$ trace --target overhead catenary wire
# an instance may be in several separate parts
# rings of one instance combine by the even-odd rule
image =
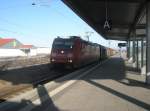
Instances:
[[[4,11],[10,9],[16,8],[24,6],[28,6],[32,3],[28,3],[24,4],[15,4],[11,6],[5,7],[0,8],[0,11]]]
[[[61,16],[68,22],[68,21],[72,23],[70,24],[73,24],[76,28],[80,28],[81,23],[80,25],[79,23],[75,21],[73,22],[72,18],[69,17],[57,9],[53,7],[50,6],[52,4],[53,1],[54,3],[54,0],[48,0],[51,2],[50,4],[47,0],[47,2],[45,1],[37,0],[39,1],[39,6],[50,8],[51,7],[52,10],[56,13]],[[0,18],[0,20],[10,25],[17,26],[15,27],[23,28],[23,26],[19,24],[12,22],[2,18]],[[29,35],[24,33],[23,33],[11,30],[12,29],[8,29],[0,28],[0,31],[12,33],[22,35],[20,34],[25,35]],[[16,5],[11,6],[13,7],[9,7],[7,8],[12,8],[19,5],[18,4]],[[24,4],[20,5],[19,6],[21,6],[24,5],[23,6],[28,5],[29,5],[29,2],[28,4]],[[34,5],[38,5],[36,2],[32,2],[36,4]],[[31,7],[32,3],[30,3],[30,5]],[[86,31],[88,30],[84,29],[86,33]]]
[[[16,34],[20,34],[18,32],[6,29],[2,28],[0,28],[0,31],[5,32],[13,33]]]
[[[11,21],[9,21],[5,19],[0,17],[0,21],[8,24],[9,25],[11,25],[17,27],[21,27],[22,28],[24,26],[17,23],[15,23]]]
[[[29,4],[30,3],[26,4],[23,4],[24,7],[24,5],[36,5],[48,8],[53,8],[51,9],[55,11],[54,12],[61,16],[66,20],[66,18],[68,23],[68,21],[72,23],[71,24],[73,23],[71,18],[67,16],[61,12],[57,9],[52,7],[51,6],[52,2],[54,2],[54,0],[47,0],[43,1],[39,0],[35,0],[39,2],[40,3],[33,2]],[[17,26],[15,27],[23,28],[23,26],[19,24],[9,21],[3,18],[0,18],[0,20],[10,25]],[[78,22],[74,22],[74,24],[78,29],[80,27],[80,23],[79,25]],[[5,31],[12,33],[16,33],[16,31],[12,31],[8,30],[5,29]],[[14,6],[10,7],[5,8],[5,9],[10,8],[12,8],[18,5],[12,5]],[[22,6],[21,4],[19,6],[20,6]],[[51,3],[49,3],[50,1]],[[2,31],[4,31],[3,29]]]
[[[41,0],[36,0],[30,3],[22,4],[16,4],[9,7],[1,8],[0,9],[0,10],[7,9],[15,8],[17,5],[17,7],[20,6],[21,6],[21,7],[26,5],[29,6],[30,4],[30,6],[34,4],[35,5],[36,5],[49,8],[51,7],[55,12],[56,13],[64,18],[66,19],[64,20],[68,19],[66,20],[72,23],[73,23],[71,18],[67,16],[63,13],[61,12],[57,9],[50,6],[54,1],[55,0],[43,0],[45,1]],[[13,22],[11,22],[5,19],[1,18],[0,19],[0,20],[10,25],[16,26],[17,27],[21,27],[22,29],[23,26]],[[79,23],[75,21],[74,24],[78,29],[80,26],[80,24]],[[50,2],[52,3],[49,3]]]
[[[37,0],[41,2],[38,3],[34,2],[35,4],[36,5],[48,8],[50,8],[56,13],[61,16],[68,22],[68,21],[72,24],[73,22],[73,24],[77,29],[81,27],[81,23],[80,25],[77,21],[74,21],[73,19],[66,15],[56,8],[52,7],[51,6],[54,1],[55,0],[48,0],[49,2],[42,2],[41,0]],[[84,30],[83,28],[84,32],[88,31],[84,28]],[[88,25],[87,23],[83,21],[84,23]],[[49,3],[50,1],[52,3]]]
[[[3,32],[7,32],[19,35],[26,35],[30,36],[29,35],[33,36],[37,36],[32,34],[23,33],[19,31],[19,32],[11,30],[11,29],[0,28],[0,31]],[[8,24],[9,25],[14,26],[18,28],[26,28],[24,26],[14,22],[8,20],[0,17],[0,21],[1,21]],[[31,6],[31,3],[30,4]],[[28,3],[28,5],[29,5],[29,4]]]
[[[8,24],[9,25],[14,26],[20,28],[24,28],[24,26],[14,22],[8,20],[1,17],[0,16],[0,21],[1,21]],[[9,9],[15,8],[19,6],[22,6],[20,7],[25,6],[31,6],[31,3],[26,3],[24,4],[15,4],[11,6],[2,8],[0,8],[0,11],[3,11]],[[30,35],[32,34],[29,34],[23,33],[19,31],[19,32],[11,30],[11,29],[0,28],[0,32],[6,32],[15,34],[20,35]],[[35,36],[36,35],[34,35],[34,36]],[[33,35],[32,35],[32,36],[33,36]]]

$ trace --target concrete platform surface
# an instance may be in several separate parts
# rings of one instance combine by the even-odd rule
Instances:
[[[124,60],[122,58],[114,57],[108,60],[106,60],[103,64],[95,66],[95,70],[92,70],[86,74],[85,73],[81,73],[80,75],[84,74],[85,75],[80,77],[82,78],[69,78],[65,80],[66,83],[62,86],[64,87],[56,88],[56,89],[55,93],[53,90],[53,94],[48,91],[43,85],[40,86],[36,88],[39,98],[39,99],[33,102],[34,101],[27,100],[23,100],[19,103],[20,102],[16,102],[10,101],[10,103],[16,105],[16,104],[20,104],[18,108],[11,109],[7,110],[8,111],[18,111],[17,109],[20,111],[150,111],[150,86],[147,86],[144,82],[139,79],[142,76],[133,73],[129,73],[126,68]],[[58,83],[64,82],[62,81],[54,81]],[[65,85],[67,83],[68,87],[65,87]],[[68,83],[70,84],[71,83],[70,87]],[[58,91],[58,89],[60,90],[62,91]]]
[[[150,87],[145,85],[144,83],[136,80],[131,79],[126,77],[126,71],[125,67],[124,60],[120,58],[112,58],[106,62],[95,70],[91,72],[87,75],[79,80],[77,82],[66,89],[62,91],[53,98],[49,98],[46,102],[41,103],[41,105],[33,109],[32,111],[150,111]],[[44,88],[42,88],[42,93],[43,92]],[[45,93],[46,95],[46,90]]]

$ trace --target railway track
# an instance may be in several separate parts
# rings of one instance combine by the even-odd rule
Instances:
[[[68,74],[72,73],[73,72],[80,71],[78,70],[83,70],[83,72],[84,72],[86,68],[91,67],[94,65],[84,66],[83,67],[76,70],[67,70],[63,68],[50,68],[48,63],[48,66],[44,66],[44,68],[40,67],[42,66],[37,67],[36,65],[36,68],[34,70],[30,68],[30,71],[36,74],[36,73],[40,71],[40,73],[37,73],[41,76],[35,79],[31,82],[27,83],[27,82],[21,80],[21,81],[18,82],[10,81],[15,83],[16,84],[11,86],[5,87],[0,89],[0,103],[1,103],[8,100],[9,99],[20,95],[28,91],[33,89],[39,85],[41,85],[49,82],[53,80],[57,80],[57,79],[67,75]],[[24,70],[27,72],[30,74],[32,73],[29,73],[29,70]],[[82,73],[81,71],[79,72]]]
[[[10,86],[0,89],[0,103],[4,102],[5,101],[10,98],[15,97],[13,96],[18,96],[20,94],[25,93],[25,92],[30,90],[34,88],[35,87],[40,84],[44,84],[48,82],[63,76],[68,74],[74,71],[72,70],[67,70],[60,68],[58,69],[54,69],[48,70],[50,71],[46,73],[48,74],[43,74],[43,76],[42,76],[28,84],[19,84]]]

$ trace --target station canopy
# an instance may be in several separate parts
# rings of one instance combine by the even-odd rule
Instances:
[[[138,38],[145,37],[146,35],[146,29],[145,31],[146,25],[146,0],[61,0],[70,8],[86,22],[96,31],[106,39],[113,40],[121,40],[125,41],[128,40],[129,36],[132,40],[133,34],[133,32],[136,32],[136,37],[140,37]]]

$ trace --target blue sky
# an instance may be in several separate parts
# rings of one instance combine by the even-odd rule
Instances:
[[[0,3],[1,4],[0,11],[0,37],[5,38],[15,38],[25,44],[32,44],[36,46],[43,47],[51,47],[54,38],[58,36],[64,36],[77,35],[82,36],[83,39],[87,39],[85,37],[85,32],[90,31],[95,32],[90,36],[90,41],[98,43],[107,46],[109,46],[109,42],[108,41],[104,39],[91,28],[64,4],[59,0],[8,0],[1,0]],[[111,47],[112,47],[116,48],[117,42],[115,41],[111,41]],[[34,3],[37,5],[32,5],[32,3]]]

